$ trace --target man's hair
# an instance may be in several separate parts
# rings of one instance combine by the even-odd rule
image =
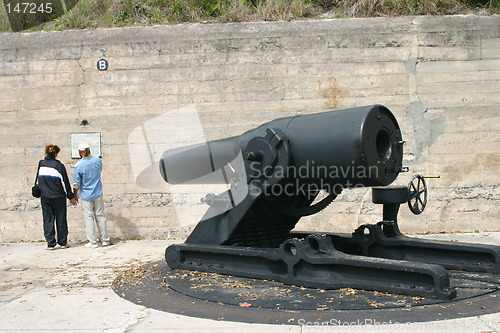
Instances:
[[[55,159],[57,154],[60,152],[60,148],[57,145],[49,144],[45,146],[45,152],[46,156],[50,157],[51,158]]]
[[[84,151],[84,157],[89,157],[91,154],[90,148],[86,148]]]

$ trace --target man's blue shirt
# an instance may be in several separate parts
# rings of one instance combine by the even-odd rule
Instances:
[[[101,159],[95,156],[91,156],[87,158],[83,158],[76,164],[75,169],[73,175],[73,184],[75,188],[79,188],[80,196],[83,200],[88,201],[92,201],[100,197],[103,193],[101,179],[102,163]]]

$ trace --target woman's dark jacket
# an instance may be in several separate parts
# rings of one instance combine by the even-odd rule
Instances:
[[[74,196],[67,174],[65,167],[60,161],[46,156],[45,159],[41,160],[39,165],[40,167],[38,177],[38,181],[42,198],[62,198],[66,197],[71,200]]]

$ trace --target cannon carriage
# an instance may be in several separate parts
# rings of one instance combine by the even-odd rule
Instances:
[[[451,287],[448,270],[465,270],[498,274],[500,247],[484,245],[423,240],[405,236],[399,231],[397,215],[401,204],[408,204],[413,213],[421,214],[427,204],[427,187],[423,176],[415,176],[408,186],[391,186],[401,172],[409,171],[403,165],[403,139],[396,119],[390,110],[380,104],[364,107],[277,119],[262,125],[239,136],[166,151],[160,161],[160,173],[165,181],[171,184],[223,182],[231,185],[224,193],[208,193],[202,200],[210,207],[184,243],[169,246],[165,253],[167,264],[174,269],[185,269],[280,281],[287,284],[316,288],[333,289],[346,287],[447,299],[456,298],[456,290]],[[352,234],[316,233],[293,232],[301,217],[318,213],[332,203],[342,190],[353,187],[372,187],[372,201],[382,205],[382,220],[377,223],[359,226]],[[320,193],[326,193],[322,199],[318,200]]]

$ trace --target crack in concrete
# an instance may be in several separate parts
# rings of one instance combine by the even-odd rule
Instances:
[[[404,64],[409,77],[408,87],[410,98],[410,103],[405,112],[413,120],[414,142],[410,154],[414,157],[411,162],[415,163],[419,163],[421,158],[425,153],[425,149],[431,146],[444,131],[445,125],[445,117],[443,116],[432,118],[428,115],[428,110],[423,104],[419,95],[417,77],[419,61],[419,33],[418,22],[412,20],[413,30],[413,39],[411,45],[409,58]]]
[[[143,307],[142,307],[138,313],[127,321],[121,328],[123,329],[122,332],[127,332],[131,330],[136,326],[143,322],[144,320],[151,311],[149,308]]]
[[[81,89],[79,89],[85,85],[85,79],[86,71],[84,67],[81,63],[84,45],[83,39],[81,40],[80,49],[80,53],[78,56],[75,60],[78,66],[81,70],[82,72],[81,79],[80,83],[77,84],[77,100],[78,118],[81,118],[81,99],[82,101],[81,94]]]

